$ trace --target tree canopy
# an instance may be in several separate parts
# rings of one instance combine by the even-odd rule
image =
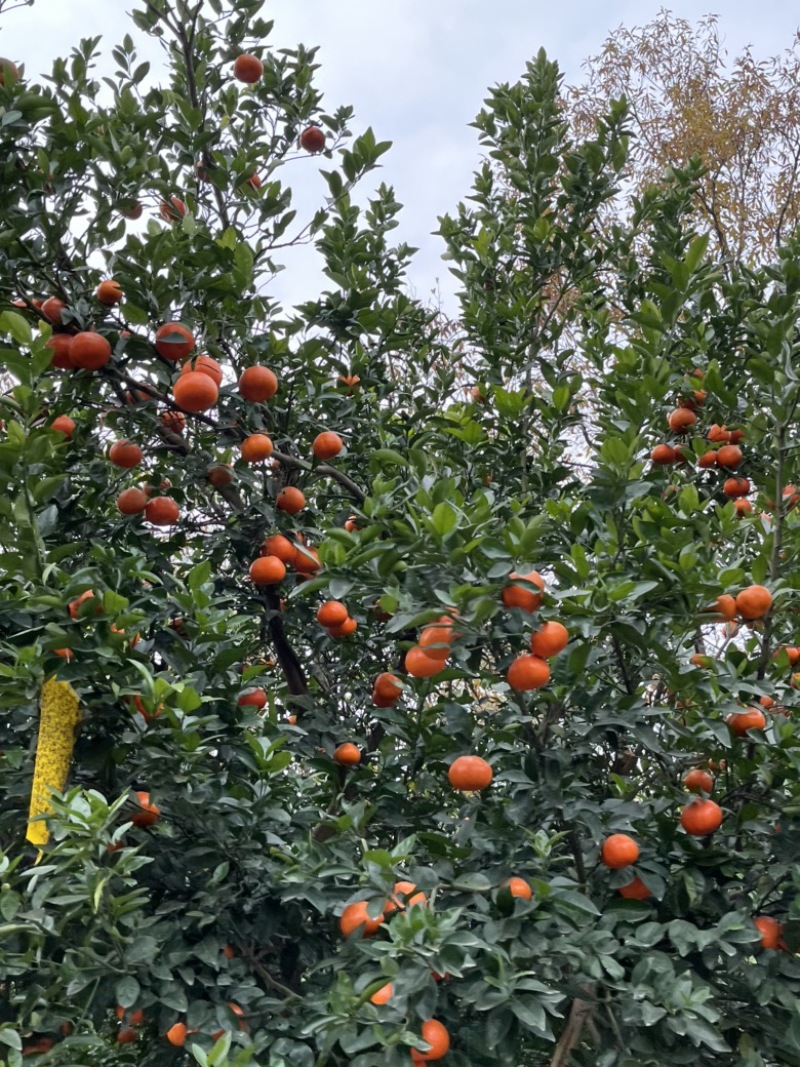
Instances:
[[[800,1064],[799,739],[795,728],[800,476],[796,444],[799,244],[791,234],[763,268],[720,256],[693,213],[704,176],[697,161],[644,188],[628,216],[613,215],[628,178],[631,114],[619,100],[582,135],[569,126],[558,66],[540,52],[516,83],[494,86],[475,121],[485,156],[467,197],[438,223],[444,251],[459,284],[459,316],[451,339],[403,283],[413,250],[392,241],[401,205],[373,175],[389,145],[319,96],[314,49],[273,49],[262,0],[146,0],[114,55],[114,78],[94,80],[99,40],[84,40],[38,84],[17,55],[0,63],[0,360],[7,377],[0,435],[0,675],[0,1057],[8,1066],[395,1067],[438,1061],[458,1067],[664,1067],[668,1064],[770,1066]],[[286,244],[311,240],[325,265],[326,289],[300,307],[282,307],[268,291]],[[297,217],[290,180],[301,166],[319,172],[319,210]],[[145,33],[163,41],[166,70],[156,80],[136,50]]]

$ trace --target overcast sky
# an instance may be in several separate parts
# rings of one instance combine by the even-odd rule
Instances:
[[[379,139],[395,143],[370,188],[384,180],[393,185],[404,208],[399,237],[420,248],[410,279],[418,296],[425,298],[439,279],[446,294],[452,290],[439,239],[431,235],[439,215],[452,210],[467,193],[479,158],[476,131],[469,127],[491,84],[516,81],[528,60],[543,46],[560,64],[569,82],[580,80],[583,59],[598,52],[607,34],[620,25],[644,25],[664,7],[693,22],[709,12],[719,13],[721,31],[730,55],[750,43],[757,56],[769,56],[789,47],[800,24],[800,12],[786,0],[676,0],[666,4],[659,0],[573,0],[565,5],[546,0],[340,0],[273,0],[264,7],[265,16],[276,20],[271,42],[275,46],[320,45],[318,79],[328,110],[347,103],[355,106],[354,132],[371,125]],[[64,53],[80,36],[101,35],[109,47],[131,28],[125,0],[35,0],[35,6],[0,15],[0,54],[26,64],[28,76],[48,69],[54,56]],[[291,302],[311,296],[318,283],[308,255],[291,262],[275,290]],[[297,196],[301,203],[322,189],[304,183]],[[308,180],[322,181],[309,170],[319,164],[309,159]]]

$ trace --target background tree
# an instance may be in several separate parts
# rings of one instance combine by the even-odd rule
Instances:
[[[628,114],[616,104],[582,140],[565,123],[557,66],[539,54],[517,84],[494,88],[476,121],[490,164],[479,169],[469,199],[439,224],[461,290],[461,330],[480,387],[469,404],[456,398],[458,358],[440,338],[431,314],[403,292],[409,249],[389,241],[399,208],[388,187],[362,198],[355,187],[388,148],[369,131],[352,138],[349,110],[322,111],[311,50],[271,51],[259,0],[225,11],[217,1],[153,0],[133,14],[137,30],[162,37],[168,70],[157,87],[126,37],[105,104],[90,76],[97,42],[83,42],[41,87],[8,62],[0,67],[2,362],[15,383],[3,397],[0,643],[0,1047],[8,1064],[369,1067],[441,1060],[454,1065],[764,1065],[800,1062],[798,931],[798,737],[794,718],[799,466],[791,432],[797,408],[797,242],[760,271],[720,262],[693,226],[696,166],[645,192],[627,222],[604,223],[625,174]],[[281,308],[267,295],[282,243],[310,238],[319,250],[331,287],[300,308]],[[293,217],[287,167],[315,166],[322,155],[320,209],[308,220]],[[578,467],[568,450],[583,388],[598,398],[589,463]]]
[[[720,40],[717,15],[708,15],[695,25],[664,10],[644,27],[620,28],[607,38],[600,53],[584,63],[586,79],[567,94],[569,114],[579,131],[590,131],[597,117],[605,113],[611,101],[624,96],[630,108],[632,139],[630,150],[630,192],[640,197],[649,184],[661,181],[667,167],[685,168],[696,155],[707,169],[695,184],[692,205],[698,227],[710,235],[715,249],[724,257],[759,262],[771,261],[776,249],[793,233],[800,215],[800,43],[797,37],[783,54],[759,60],[748,47],[731,62]]]

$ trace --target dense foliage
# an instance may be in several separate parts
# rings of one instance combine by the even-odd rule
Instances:
[[[129,36],[115,52],[116,77],[97,85],[91,72],[98,41],[85,41],[38,86],[17,56],[0,67],[0,330],[8,390],[1,396],[0,601],[0,1057],[18,1064],[391,1067],[443,1053],[451,1065],[800,1065],[799,742],[794,724],[800,480],[795,435],[800,274],[796,242],[760,272],[713,260],[689,223],[698,165],[643,193],[628,224],[603,222],[626,174],[628,117],[617,102],[586,141],[574,141],[563,118],[557,66],[539,54],[517,84],[493,88],[476,122],[486,156],[468,198],[439,227],[460,291],[460,317],[450,334],[403,287],[411,249],[391,242],[399,208],[389,187],[360,193],[389,144],[350,131],[350,110],[325,111],[314,85],[314,51],[272,51],[261,0],[242,0],[226,15],[220,1],[152,0],[133,15],[137,33],[162,37],[168,70],[157,86]],[[309,239],[318,247],[330,288],[300,308],[281,308],[268,294],[283,245]],[[296,218],[288,178],[301,167],[319,169],[322,194],[314,217]],[[27,823],[39,742],[37,777],[65,787],[46,822]],[[57,782],[72,735],[70,690],[81,713],[68,782]]]

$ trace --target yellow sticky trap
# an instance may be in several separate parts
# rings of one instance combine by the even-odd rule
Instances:
[[[53,790],[62,791],[66,785],[74,747],[75,728],[80,720],[79,702],[77,694],[69,683],[57,681],[54,677],[50,677],[42,685],[40,696],[40,720],[29,813],[29,823],[26,836],[27,840],[40,848],[49,841],[49,831],[45,820],[31,821],[42,815],[52,813],[51,794]]]

